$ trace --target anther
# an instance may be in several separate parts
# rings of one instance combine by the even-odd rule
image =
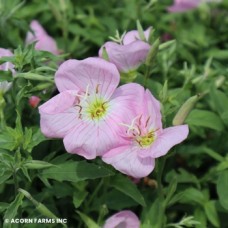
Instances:
[[[147,127],[148,123],[150,119],[150,115],[146,121],[145,127]]]
[[[82,106],[78,105],[75,105],[75,107],[79,107],[79,112],[80,114],[82,110]]]
[[[96,94],[98,94],[99,90],[99,88],[100,84],[97,84],[96,89]]]

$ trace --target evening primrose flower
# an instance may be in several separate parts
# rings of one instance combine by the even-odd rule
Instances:
[[[107,42],[100,48],[99,53],[99,57],[103,56],[104,47],[107,53],[108,57],[108,59],[110,62],[115,64],[118,69],[121,73],[126,73],[131,72],[135,70],[144,62],[146,58],[150,48],[149,44],[141,40],[138,40],[136,35],[135,37],[135,32],[131,33],[132,34],[127,33],[123,39],[123,43],[122,44],[118,44],[114,42]],[[127,34],[127,38],[125,38],[126,36]],[[146,34],[148,33],[147,31]]]
[[[115,228],[119,227],[124,228],[139,228],[140,226],[140,222],[138,218],[132,211],[128,210],[124,210],[124,211],[119,212],[115,214],[106,220],[105,224],[104,224],[103,228]]]
[[[26,40],[26,44],[30,44],[36,41],[37,41],[35,45],[35,49],[40,50],[47,51],[54,54],[54,55],[58,55],[59,53],[59,49],[58,51],[57,45],[54,39],[50,36],[47,33],[37,20],[33,20],[30,25],[30,27],[33,32],[34,33],[29,32],[27,33]]]
[[[163,156],[175,145],[182,142],[188,135],[188,125],[183,125],[162,129],[162,119],[160,109],[160,104],[152,95],[149,90],[145,91],[143,87],[139,86],[137,90],[135,89],[136,98],[138,105],[135,106],[135,111],[132,111],[132,115],[129,121],[118,124],[122,127],[122,138],[127,141],[127,143],[111,150],[102,156],[103,161],[113,166],[121,172],[135,178],[141,178],[150,174],[154,168],[155,164],[155,158]]]
[[[190,10],[198,7],[202,1],[203,0],[175,0],[173,5],[169,7],[168,6],[168,11],[171,12],[183,12],[188,11]]]
[[[120,77],[119,73],[115,65],[99,58],[88,58],[84,60],[69,60],[65,62],[60,66],[55,75],[55,79],[56,85],[60,93],[39,107],[39,111],[41,116],[41,130],[46,137],[57,138],[64,138],[63,142],[67,151],[70,153],[81,155],[88,159],[93,159],[98,155],[102,155],[115,146],[120,145],[120,141],[118,135],[119,127],[119,123],[123,122],[127,115],[130,107],[134,105],[135,85],[124,85],[116,89],[119,83]]]
[[[13,74],[15,73],[14,69],[14,65],[12,63],[8,62],[5,63],[0,65],[0,71],[6,71],[10,70]],[[11,83],[7,81],[2,81],[4,82],[0,82],[0,92],[3,93],[7,92],[11,86],[12,83]],[[1,48],[0,49],[0,58],[2,57],[13,56],[13,53],[7,49]]]

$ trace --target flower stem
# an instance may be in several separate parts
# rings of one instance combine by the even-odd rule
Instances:
[[[18,184],[16,171],[15,169],[13,172],[14,186],[15,194],[15,198],[18,192]]]
[[[147,66],[145,72],[145,76],[144,83],[143,84],[145,88],[146,86],[148,77],[149,77],[150,72],[150,68],[151,67]]]
[[[103,179],[101,179],[101,180],[93,192],[90,198],[87,203],[87,207],[90,206],[90,205],[93,201],[94,197],[95,197],[102,186],[103,184]]]
[[[5,127],[5,122],[4,113],[5,101],[2,93],[0,93],[0,113],[1,127],[3,130]]]
[[[158,188],[157,188],[160,204],[158,216],[158,222],[156,227],[159,228],[163,228],[164,226],[164,221],[165,205],[164,203],[165,201],[162,183],[162,174],[163,172],[166,159],[165,157],[159,159],[157,173],[157,180]]]

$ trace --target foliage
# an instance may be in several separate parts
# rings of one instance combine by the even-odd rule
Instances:
[[[93,228],[101,226],[109,216],[123,209],[131,209],[139,216],[142,228],[181,227],[227,227],[228,201],[227,197],[228,181],[228,140],[228,95],[227,70],[228,48],[227,37],[228,31],[227,2],[203,4],[197,9],[184,13],[172,14],[165,11],[172,1],[125,0],[121,1],[108,0],[92,1],[57,0],[39,1],[0,0],[0,47],[11,49],[15,57],[0,58],[1,63],[9,61],[13,63],[17,72],[13,78],[10,72],[0,72],[1,81],[5,80],[12,81],[12,88],[4,95],[0,94],[0,115],[1,119],[0,138],[0,220],[15,218],[34,218],[47,217],[47,213],[60,218],[67,218],[69,227],[89,227]],[[28,98],[33,95],[39,96],[43,103],[57,93],[54,83],[54,75],[60,62],[70,58],[82,59],[91,56],[97,56],[100,46],[118,31],[122,34],[135,28],[138,19],[145,29],[152,25],[155,31],[152,40],[155,44],[150,62],[146,62],[149,71],[148,78],[139,73],[134,80],[149,89],[162,102],[163,122],[165,126],[171,126],[174,118],[182,106],[186,112],[185,102],[191,97],[197,96],[197,101],[189,108],[183,121],[190,126],[190,134],[187,141],[171,150],[165,157],[156,160],[156,168],[149,177],[143,179],[137,184],[104,163],[99,158],[87,162],[81,157],[66,153],[61,140],[46,139],[39,130],[39,112],[28,105]],[[57,57],[48,52],[35,50],[34,44],[25,46],[25,37],[32,19],[37,19],[57,42],[62,54]],[[4,223],[3,227],[21,227],[17,226]],[[174,41],[166,42],[167,33]],[[142,66],[139,72],[143,72],[146,66]],[[27,197],[23,189],[32,197]],[[156,38],[160,36],[160,43]],[[36,224],[36,228],[43,225]]]

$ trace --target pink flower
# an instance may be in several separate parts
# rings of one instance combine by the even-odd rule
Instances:
[[[118,228],[116,227],[123,228],[140,228],[140,222],[138,218],[132,211],[128,210],[125,210],[115,214],[106,220],[106,221],[103,228]]]
[[[127,32],[124,37],[123,40],[123,44],[126,45],[138,40],[141,40],[139,34],[137,30],[134,30]],[[148,29],[144,31],[144,35],[147,42],[149,41],[149,38],[152,27],[149,27]]]
[[[119,71],[125,73],[136,70],[145,60],[149,51],[150,47],[151,46],[147,43],[141,40],[140,39],[137,31],[130,31],[124,36],[123,40],[123,44],[118,44],[114,42],[107,42],[100,48],[99,53],[99,57],[102,57],[103,48],[105,48],[110,62],[115,64]],[[149,36],[151,27],[150,29],[149,27],[145,32],[145,37],[148,42],[148,40]]]
[[[29,104],[32,108],[36,108],[40,102],[41,99],[37,96],[31,96],[29,99]]]
[[[118,136],[119,127],[119,123],[123,122],[128,113],[129,107],[134,104],[135,85],[125,85],[116,89],[119,83],[120,77],[119,73],[115,65],[99,58],[88,58],[84,60],[69,60],[63,63],[56,72],[55,81],[60,94],[54,97],[38,108],[41,115],[41,129],[44,135],[48,137],[60,138],[64,138],[64,143],[66,150],[70,153],[74,153],[83,156],[88,159],[92,159],[99,155],[103,154],[115,146],[121,143]],[[126,90],[131,90],[127,95],[122,92]]]
[[[102,157],[103,161],[113,166],[121,172],[135,178],[141,178],[150,174],[154,168],[155,164],[155,158],[163,156],[175,145],[183,141],[188,136],[188,125],[183,125],[162,129],[162,119],[160,109],[160,104],[152,95],[149,90],[145,91],[143,87],[139,86],[135,91],[137,95],[135,103],[139,104],[135,106],[135,110],[132,114],[131,118],[126,122],[121,124],[122,126],[122,136],[127,142],[123,145],[112,149]]]
[[[6,71],[10,70],[13,74],[15,73],[14,69],[14,65],[12,63],[8,62],[5,63],[0,65],[0,71]],[[12,83],[5,81],[1,82],[0,83],[0,92],[4,93],[9,90],[9,87],[10,89]],[[13,53],[10,51],[6,49],[2,48],[0,48],[0,58],[2,57],[13,56]]]
[[[169,7],[168,6],[168,11],[171,12],[183,12],[188,11],[190,10],[198,7],[202,1],[203,0],[175,0],[173,5]]]
[[[56,42],[55,41],[52,37],[51,38],[37,20],[33,20],[30,25],[31,30],[35,33],[34,34],[30,32],[27,33],[26,40],[26,44],[30,44],[36,41],[37,41],[35,45],[35,49],[40,50],[47,51],[52,53],[56,55],[60,54],[59,53]]]

